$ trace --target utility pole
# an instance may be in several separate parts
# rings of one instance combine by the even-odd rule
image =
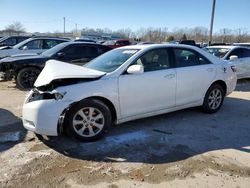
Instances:
[[[64,37],[65,35],[65,17],[63,17],[63,25]]]
[[[212,42],[213,25],[214,19],[215,8],[216,0],[213,0],[212,11],[211,19],[210,28],[209,43],[210,46]]]

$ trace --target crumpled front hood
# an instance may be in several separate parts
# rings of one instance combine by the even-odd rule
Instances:
[[[38,87],[43,86],[48,84],[52,81],[56,79],[73,78],[97,78],[102,76],[107,73],[91,69],[85,67],[59,61],[55,60],[50,60],[48,61],[47,61],[45,66],[44,68],[38,77],[34,85],[36,87]]]

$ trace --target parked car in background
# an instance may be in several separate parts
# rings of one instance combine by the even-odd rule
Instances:
[[[156,44],[156,43],[148,41],[144,41],[146,42],[140,42],[135,45],[139,45],[152,44]]]
[[[229,61],[235,64],[236,65],[237,73],[237,78],[239,79],[246,78],[250,78],[250,49],[246,47],[238,46],[211,46],[206,48],[208,52],[226,61]]]
[[[13,46],[31,37],[27,36],[4,36],[6,37],[2,37],[0,40],[0,47],[7,46]]]
[[[59,38],[45,37],[36,37],[34,38],[30,38],[21,42],[14,46],[10,49],[6,49],[0,50],[0,59],[11,56],[11,55],[24,54],[36,54],[41,53],[63,42],[66,42],[70,40],[68,39]]]
[[[201,106],[204,111],[208,113],[216,113],[222,106],[224,97],[233,91],[236,85],[236,75],[232,66],[197,47],[182,45],[160,44],[152,44],[150,45],[137,45],[118,48],[110,51],[93,60],[82,67],[53,60],[48,61],[45,67],[34,84],[35,88],[29,94],[25,100],[23,107],[23,124],[25,128],[39,134],[55,136],[63,132],[83,141],[90,141],[100,138],[113,123],[120,123],[132,120],[165,113],[196,106]]]
[[[59,60],[64,62],[71,63],[79,65],[83,65],[96,57],[112,49],[106,46],[101,45],[92,43],[74,42],[64,42],[46,51],[39,55],[16,56],[4,58],[5,59],[0,60],[0,70],[2,77],[2,79],[6,80],[10,80],[15,77],[16,83],[18,87],[24,89],[33,87],[33,85],[37,77],[45,65],[45,62],[51,59]]]
[[[182,40],[178,42],[180,43],[178,44],[184,44],[193,46],[197,46],[194,40]]]
[[[239,46],[250,47],[250,42],[248,43],[233,43],[234,46]]]
[[[129,45],[131,44],[129,40],[127,39],[120,39],[116,40],[110,40],[103,43],[103,45],[104,45],[108,46],[112,48],[116,48]]]
[[[89,42],[96,43],[96,41],[90,39],[80,38],[78,39],[74,39],[75,42]]]

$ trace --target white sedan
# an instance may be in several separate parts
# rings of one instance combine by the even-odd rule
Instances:
[[[208,52],[226,61],[231,62],[236,66],[237,72],[236,71],[238,80],[239,79],[246,78],[250,78],[250,48],[245,47],[241,46],[212,46],[205,48],[209,51]]]
[[[34,84],[35,88],[29,93],[25,100],[23,107],[23,124],[25,128],[40,134],[55,136],[60,133],[65,132],[78,139],[84,141],[88,141],[97,139],[104,135],[106,129],[114,123],[118,124],[128,121],[165,113],[196,106],[201,106],[204,111],[208,113],[213,113],[219,110],[223,103],[224,97],[233,91],[236,85],[236,78],[235,67],[198,48],[185,45],[163,44],[155,44],[151,45],[141,45],[129,46],[115,49],[100,56],[89,63],[82,67],[53,60],[48,61],[45,67]]]

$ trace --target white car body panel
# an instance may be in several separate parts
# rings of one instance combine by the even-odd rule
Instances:
[[[177,87],[176,96],[176,105],[178,106],[183,105],[188,103],[192,103],[200,101],[202,99],[206,92],[208,87],[211,85],[211,81],[215,79],[216,73],[216,68],[213,64],[210,64],[206,65],[196,66],[186,67],[182,67],[177,69],[177,84],[176,89]],[[198,78],[203,78],[201,79],[196,79]]]
[[[119,98],[121,109],[121,114],[122,118],[126,118],[130,116],[146,113],[173,107],[175,106],[175,98],[176,78],[176,74],[175,69],[167,69],[165,70],[161,70],[149,72],[146,72],[142,74],[135,74],[131,75],[129,74],[121,75],[119,78]],[[165,83],[164,85],[161,83]]]
[[[233,61],[228,60],[230,55],[233,50],[238,49],[247,49],[246,47],[238,46],[209,46],[211,47],[206,47],[211,49],[216,48],[228,49],[229,51],[220,59],[222,59],[227,62],[235,65],[237,70],[236,72],[238,80],[239,79],[246,78],[250,78],[250,57],[239,58],[232,60]]]
[[[236,66],[237,70],[237,77],[238,79],[245,78],[250,78],[250,57],[245,57],[247,58],[238,58],[232,61],[231,62]]]
[[[51,92],[65,93],[64,97],[60,100],[51,99],[47,100],[41,100],[29,102],[29,99],[33,93],[32,90],[25,100],[23,107],[23,123],[25,128],[40,134],[55,136],[58,134],[58,121],[64,110],[74,103],[90,97],[103,98],[111,102],[115,108],[116,114],[116,123],[120,123],[145,117],[151,116],[182,109],[201,105],[207,90],[213,82],[220,80],[225,82],[227,87],[227,94],[231,93],[234,89],[236,85],[236,74],[232,70],[229,64],[195,47],[183,45],[157,45],[141,45],[122,47],[122,49],[138,49],[140,50],[114,71],[110,73],[106,73],[57,61],[52,61],[48,62],[36,81],[35,86],[38,87],[48,84],[55,79],[72,78],[98,78],[95,80],[83,82],[56,88]],[[200,53],[214,63],[195,67],[173,68],[155,71],[147,72],[140,74],[123,74],[131,63],[145,52],[151,49],[166,47],[178,47],[176,46],[195,50]]]

